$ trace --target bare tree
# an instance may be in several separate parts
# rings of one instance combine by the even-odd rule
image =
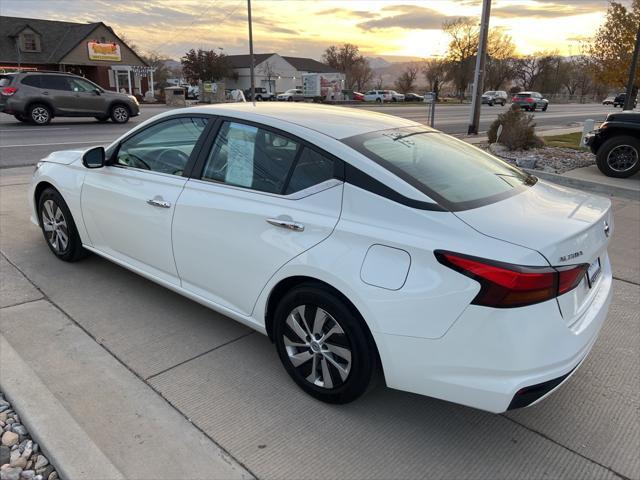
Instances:
[[[354,88],[357,84],[356,77],[361,77],[366,78],[368,65],[366,59],[360,54],[358,46],[346,43],[340,47],[333,45],[327,48],[323,54],[323,62],[333,68],[337,71],[345,75],[346,88]],[[362,78],[360,80],[362,86]]]
[[[448,67],[446,60],[438,58],[429,58],[423,64],[423,73],[428,85],[429,90],[436,93],[439,97],[441,88],[445,81]]]
[[[374,83],[374,88],[378,90],[382,89],[383,87],[383,79],[381,74],[379,74],[376,78],[375,82]]]
[[[446,20],[443,24],[443,31],[449,35],[450,39],[449,47],[447,53],[447,57],[450,61],[449,76],[456,88],[459,98],[463,99],[467,88],[472,79],[473,73],[473,61],[477,51],[479,32],[478,24],[475,20],[467,17],[462,17],[450,20]]]
[[[272,79],[277,78],[280,74],[275,70],[275,66],[274,62],[268,59],[261,63],[258,70],[259,73],[266,77],[269,92],[274,93],[275,91],[275,82],[272,90]]]
[[[515,74],[518,85],[523,90],[531,90],[540,74],[540,63],[538,57],[534,55],[531,55],[518,59],[516,63],[516,70]]]
[[[516,52],[516,48],[511,36],[504,34],[500,29],[492,29],[489,33],[487,55],[485,69],[484,83],[487,89],[498,90],[513,79],[515,75],[515,64],[514,59]]]
[[[365,91],[373,78],[373,71],[370,66],[368,61],[364,58],[363,61],[357,63],[352,66],[350,72],[350,78],[353,83],[349,86],[355,89],[360,92]]]
[[[399,76],[395,83],[397,89],[402,93],[407,93],[412,90],[419,71],[419,66],[415,63],[411,63],[406,67],[404,72]]]

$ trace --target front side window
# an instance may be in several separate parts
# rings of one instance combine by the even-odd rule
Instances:
[[[41,75],[28,75],[21,80],[21,83],[28,86],[39,88],[41,88]]]
[[[488,204],[509,196],[535,183],[535,178],[485,152],[462,141],[441,133],[421,127],[409,127],[373,132],[348,138],[344,142],[418,189],[449,210],[462,210]]]
[[[224,122],[221,127],[208,158],[203,172],[202,179],[256,190],[269,193],[282,194],[288,174],[298,153],[299,144],[291,139],[281,136],[270,131],[246,124],[231,122]]]
[[[72,91],[77,92],[90,92],[95,91],[97,87],[91,83],[85,80],[77,78],[70,77],[68,80]]]
[[[118,149],[115,161],[117,165],[181,176],[192,152],[208,121],[205,117],[181,117],[164,121],[148,128],[134,135],[123,142]]]

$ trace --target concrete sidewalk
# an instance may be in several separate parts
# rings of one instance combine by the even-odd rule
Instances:
[[[101,340],[93,337],[49,299],[2,256],[0,262],[2,277],[0,323],[0,386],[62,477],[66,479],[116,480],[123,479],[252,479],[250,473],[101,345]]]

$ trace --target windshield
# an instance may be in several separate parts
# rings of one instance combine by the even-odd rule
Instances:
[[[508,197],[535,183],[536,178],[467,143],[442,133],[429,130],[423,127],[409,127],[373,132],[348,138],[342,141],[371,159],[430,197],[444,207],[453,211],[479,207]]]
[[[485,95],[493,95],[497,92],[493,91],[488,91],[483,94]]]

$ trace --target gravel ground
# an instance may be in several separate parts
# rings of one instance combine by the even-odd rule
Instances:
[[[480,144],[479,147],[489,151],[495,155],[511,164],[521,167],[553,173],[561,174],[573,169],[590,166],[595,164],[595,156],[589,150],[582,151],[569,148],[555,147],[548,146],[529,150],[513,151],[507,150],[504,146],[495,144],[490,146],[487,144]]]
[[[58,480],[58,474],[45,456],[40,451],[39,445],[33,442],[26,429],[22,424],[18,414],[14,412],[10,404],[6,401],[2,392],[0,392],[0,471],[0,480]]]

